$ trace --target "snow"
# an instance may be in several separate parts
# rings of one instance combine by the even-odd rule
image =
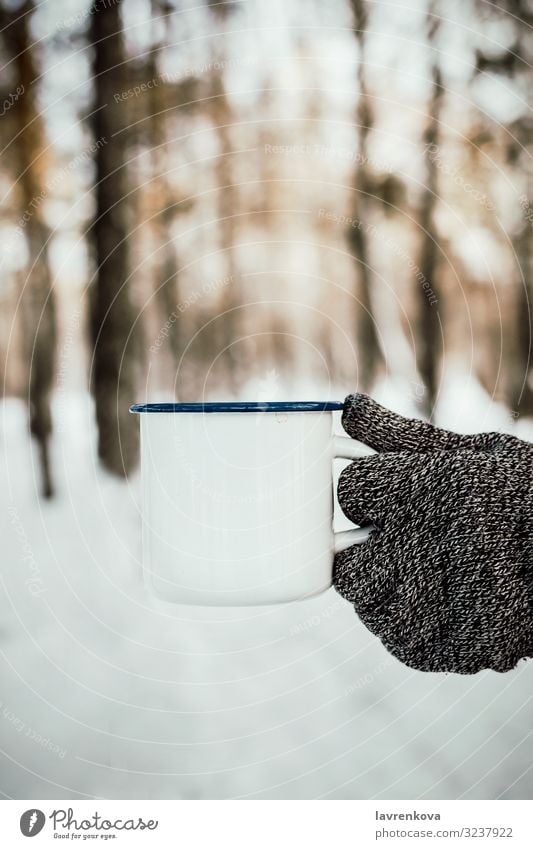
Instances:
[[[1,432],[5,473],[1,496],[3,567],[0,578],[0,752],[3,795],[19,798],[531,798],[533,662],[505,675],[484,673],[471,677],[420,674],[394,661],[333,590],[308,602],[276,607],[232,610],[172,606],[153,601],[143,589],[140,560],[139,476],[122,483],[97,468],[92,405],[87,396],[64,392],[56,403],[56,417],[62,420],[53,446],[58,496],[48,504],[38,498],[36,460],[27,432],[25,405],[10,398],[2,403]],[[508,414],[488,399],[472,380],[453,374],[443,387],[438,422],[464,430],[513,427]],[[396,408],[405,407],[401,390],[390,381],[377,389],[378,398]],[[521,425],[523,437],[532,436],[528,426]]]

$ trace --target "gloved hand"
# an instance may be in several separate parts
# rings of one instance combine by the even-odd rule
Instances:
[[[334,585],[340,595],[352,603],[365,626],[379,637],[388,650],[406,665],[423,671],[469,673],[490,669],[502,672],[512,669],[521,658],[533,656],[533,445],[506,434],[492,433],[467,436],[440,430],[422,421],[405,419],[389,411],[364,395],[351,395],[345,401],[342,422],[347,433],[380,453],[353,462],[341,474],[338,490],[339,503],[350,520],[359,525],[373,524],[376,528],[368,541],[335,555]]]

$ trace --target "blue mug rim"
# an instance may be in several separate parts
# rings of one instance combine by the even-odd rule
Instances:
[[[343,403],[337,402],[315,401],[259,401],[251,402],[242,401],[238,402],[212,402],[156,403],[134,404],[128,409],[132,413],[224,413],[259,412],[316,412],[337,411],[343,409]]]

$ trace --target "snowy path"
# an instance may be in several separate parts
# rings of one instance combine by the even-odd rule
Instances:
[[[22,405],[11,400],[3,404],[1,436],[8,476],[2,487],[2,563],[0,590],[0,789],[6,796],[28,798],[216,798],[239,797],[276,798],[410,798],[530,798],[533,781],[533,662],[505,676],[489,673],[467,678],[417,674],[392,660],[333,591],[309,602],[260,611],[210,611],[191,608],[158,608],[144,593],[140,572],[139,480],[124,485],[94,468],[88,400],[82,397],[62,410],[64,432],[56,444],[59,496],[51,505],[38,502],[32,482],[34,473]]]

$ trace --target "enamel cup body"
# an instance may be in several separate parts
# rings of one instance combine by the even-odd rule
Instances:
[[[140,412],[143,500],[143,569],[149,589],[162,600],[183,604],[214,605],[261,605],[294,601],[314,596],[331,586],[335,541],[333,529],[333,456],[361,456],[356,442],[332,436],[332,410],[340,406],[331,404],[319,410],[276,409],[274,404],[261,409],[215,409],[222,405],[201,405],[201,413],[194,410],[195,405],[146,405],[131,408]],[[347,545],[359,541],[356,531],[339,535]]]

